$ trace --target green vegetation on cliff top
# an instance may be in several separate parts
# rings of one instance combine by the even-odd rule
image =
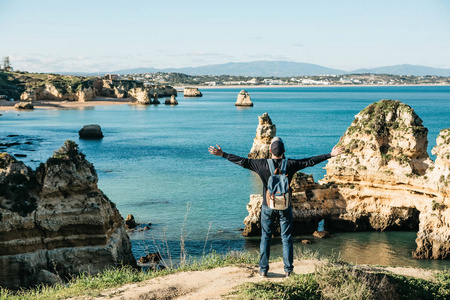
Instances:
[[[76,92],[83,88],[87,88],[91,86],[95,77],[71,76],[52,74],[33,73],[23,72],[0,72],[0,95],[6,95],[10,98],[17,100],[23,92],[29,88],[36,88],[47,84],[52,85],[62,94],[65,94],[69,92]]]

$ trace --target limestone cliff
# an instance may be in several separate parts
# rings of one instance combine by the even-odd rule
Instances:
[[[200,92],[198,88],[194,88],[186,87],[184,89],[184,97],[202,97],[202,93]]]
[[[262,115],[258,117],[259,121],[259,125],[257,126],[256,135],[251,149],[248,157],[253,159],[264,158],[270,158],[270,144],[272,139],[276,134],[276,125],[273,124],[267,112]]]
[[[65,145],[35,171],[32,170],[5,152],[0,155],[0,282],[2,287],[13,288],[31,286],[41,283],[53,283],[59,275],[63,279],[82,272],[97,273],[105,268],[121,264],[136,265],[131,249],[130,241],[125,231],[123,219],[114,204],[97,187],[97,175],[92,164],[87,161],[74,142],[67,141]]]
[[[143,88],[139,87],[140,88],[133,88],[128,91],[128,95],[131,99],[135,100],[137,104],[140,104],[147,105],[151,104],[151,98],[148,91]]]
[[[437,156],[435,163],[429,158],[426,149],[428,142],[426,129],[412,108],[398,101],[383,100],[370,105],[359,113],[351,125],[341,138],[340,143],[346,147],[345,153],[338,157],[330,159],[326,166],[327,174],[319,183],[314,183],[311,177],[298,173],[292,182],[295,230],[297,234],[312,233],[320,220],[325,219],[326,230],[337,231],[390,230],[418,230],[416,242],[417,248],[413,255],[418,258],[450,258],[450,202],[449,198],[450,168],[450,129],[442,130],[437,139],[437,144],[432,153]],[[253,196],[248,208],[251,213],[246,220],[245,234],[250,235],[258,234],[259,224],[255,222],[255,204],[262,196]]]
[[[173,87],[156,85],[146,86],[142,83],[134,80],[102,79],[96,77],[68,76],[53,74],[46,74],[19,72],[1,72],[0,77],[0,89],[10,98],[19,99],[27,101],[42,100],[60,100],[79,101],[81,102],[88,101],[98,96],[117,98],[125,98],[129,97],[129,92],[132,91],[130,97],[134,97],[137,101],[145,102],[144,95],[156,95],[160,97],[169,97],[178,94]],[[138,93],[139,88],[144,92]]]
[[[253,106],[253,104],[251,100],[250,96],[248,92],[244,90],[241,90],[238,95],[237,100],[235,104],[235,106],[249,106],[249,107]]]

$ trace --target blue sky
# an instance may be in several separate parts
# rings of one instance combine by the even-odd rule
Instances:
[[[10,55],[11,64],[17,69],[39,72],[72,71],[110,71],[127,68],[144,67],[182,67],[224,63],[263,60],[281,60],[312,63],[347,70],[409,63],[450,69],[450,0],[399,0],[355,1],[351,0],[293,1],[211,1],[147,1],[23,0],[0,0],[0,57]]]

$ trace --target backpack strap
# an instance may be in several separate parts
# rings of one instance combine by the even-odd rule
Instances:
[[[287,163],[288,159],[283,159],[282,162],[281,169],[281,173],[285,175],[287,174]]]
[[[272,159],[267,159],[267,160],[269,167],[271,176],[272,175],[275,173],[275,167]]]

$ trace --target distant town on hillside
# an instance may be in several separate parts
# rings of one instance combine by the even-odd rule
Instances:
[[[159,72],[155,73],[144,73],[120,75],[112,76],[117,79],[131,79],[140,81],[147,85],[162,84],[177,86],[195,85],[204,86],[235,86],[233,85],[254,86],[299,85],[304,86],[323,85],[321,86],[340,85],[414,85],[419,84],[450,85],[450,77],[430,76],[414,76],[410,75],[404,76],[399,75],[377,74],[356,74],[334,75],[308,76],[278,77],[261,77],[239,76],[222,75],[218,76],[210,75],[188,75],[181,73],[170,73]]]

